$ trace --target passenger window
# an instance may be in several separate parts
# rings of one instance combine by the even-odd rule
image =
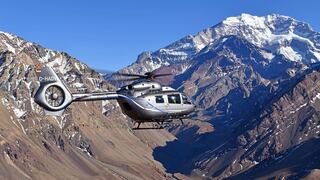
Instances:
[[[171,104],[181,104],[181,99],[179,94],[175,94],[173,95],[168,95],[168,102]]]
[[[156,96],[156,103],[164,103],[164,100],[162,96]]]
[[[191,104],[191,103],[185,95],[182,95],[183,104]]]

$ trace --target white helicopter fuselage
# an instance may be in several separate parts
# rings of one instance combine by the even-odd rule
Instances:
[[[138,122],[153,122],[164,121],[169,119],[173,119],[186,118],[189,114],[195,110],[195,105],[192,104],[185,95],[175,90],[170,87],[165,86],[160,89],[156,90],[152,89],[131,92],[123,92],[123,89],[117,92],[120,94],[125,93],[124,98],[118,98],[118,102],[124,114],[128,115],[131,118]],[[146,82],[150,85],[155,85],[152,87],[157,87],[158,83],[154,82]]]

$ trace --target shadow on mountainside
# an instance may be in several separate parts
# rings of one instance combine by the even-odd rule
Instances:
[[[199,128],[194,126],[194,127],[188,129],[178,134],[176,140],[169,142],[164,146],[155,148],[153,153],[154,159],[162,163],[168,173],[181,173],[186,175],[190,175],[193,169],[195,169],[195,162],[193,162],[193,159],[198,156],[203,154],[205,152],[216,147],[220,147],[226,143],[227,137],[225,133],[221,129],[216,129],[214,132],[200,135],[197,132]]]
[[[280,154],[274,155],[279,158],[273,159],[270,158],[263,161],[257,165],[241,173],[231,177],[228,179],[254,179],[263,177],[264,178],[273,178],[273,176],[290,171],[291,172],[295,172],[293,176],[292,176],[287,179],[299,179],[309,174],[312,169],[320,169],[320,138],[314,138],[293,147]]]

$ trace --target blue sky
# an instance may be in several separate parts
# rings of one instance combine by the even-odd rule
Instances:
[[[112,1],[106,0],[56,0],[52,1],[46,0],[11,0],[1,2],[0,19],[0,30],[16,34],[28,40],[52,49],[66,52],[94,68],[109,70],[117,70],[130,64],[136,60],[137,55],[144,51],[154,51],[171,43],[189,34],[195,34],[205,28],[215,25],[227,17],[232,16],[236,16],[242,13],[248,13],[259,16],[272,13],[276,13],[290,16],[296,19],[308,22],[316,31],[320,31],[320,1],[316,0],[207,0],[161,0],[157,1],[153,0],[116,0]]]

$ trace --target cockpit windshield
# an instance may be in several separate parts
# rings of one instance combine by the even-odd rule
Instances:
[[[193,104],[191,102],[186,95],[182,94],[183,105],[184,104]]]

